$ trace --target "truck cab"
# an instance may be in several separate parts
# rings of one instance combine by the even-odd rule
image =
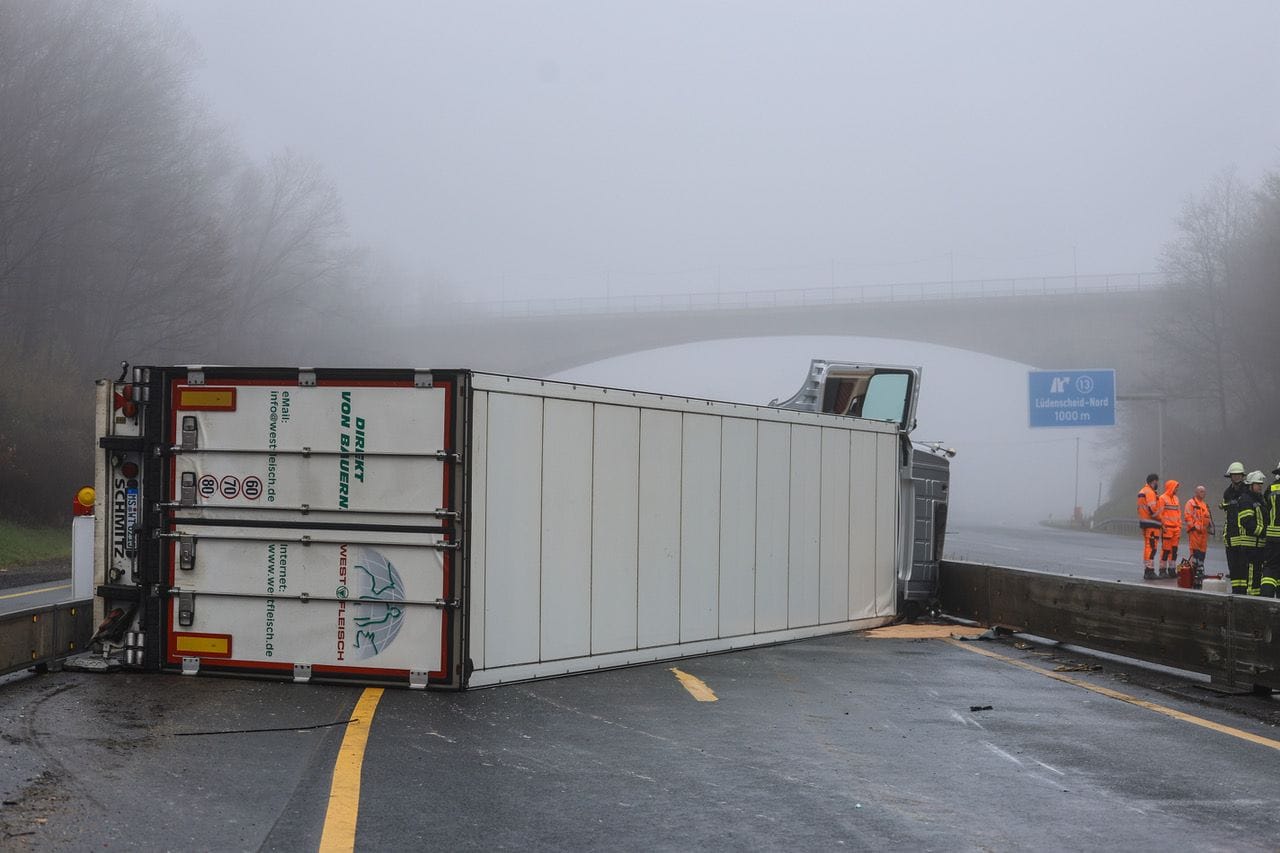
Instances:
[[[949,458],[955,452],[937,445],[918,445],[909,438],[916,425],[916,409],[922,368],[914,366],[880,365],[814,359],[800,389],[786,401],[772,400],[770,405],[780,408],[894,423],[899,435],[899,500],[897,569],[899,612],[911,619],[937,597],[938,566],[942,556],[946,525],[949,484]]]

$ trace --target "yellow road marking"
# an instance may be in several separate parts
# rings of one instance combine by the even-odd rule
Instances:
[[[71,584],[63,584],[57,586],[25,591],[23,592],[0,595],[0,600],[8,599],[67,589],[71,588]]]
[[[383,693],[383,688],[366,688],[357,702],[344,736],[334,768],[328,804],[319,851],[329,853],[354,850],[361,784],[361,770],[369,730],[376,707]]]
[[[701,680],[677,668],[670,669],[689,693],[699,702],[714,702],[718,700],[713,691]]]
[[[986,632],[988,628],[957,625],[937,625],[903,623],[867,630],[867,637],[878,638],[911,639],[931,638],[943,639],[952,637],[969,636],[978,636]]]
[[[1189,714],[1054,671],[1045,669],[1001,654],[977,647],[972,643],[961,642],[947,638],[944,642],[1018,667],[1069,684],[1176,719],[1280,751],[1279,741]]]

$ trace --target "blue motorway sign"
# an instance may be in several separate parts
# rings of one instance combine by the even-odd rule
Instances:
[[[1068,427],[1115,426],[1116,372],[1112,369],[1098,370],[1038,370],[1029,372],[1029,426],[1034,427]]]

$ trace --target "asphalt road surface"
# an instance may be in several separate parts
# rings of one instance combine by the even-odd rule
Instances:
[[[70,599],[72,590],[71,569],[69,562],[64,560],[52,560],[38,563],[0,568],[0,615],[53,604]]]
[[[1142,546],[1139,537],[1035,526],[985,526],[950,523],[943,548],[946,559],[1028,569],[1100,579],[1142,582]],[[1222,542],[1210,542],[1206,560],[1206,573],[1211,575],[1227,572]],[[1184,539],[1181,545],[1181,557],[1189,556]],[[1172,586],[1175,581],[1156,582]]]
[[[898,636],[844,635],[679,662],[457,694],[386,690],[372,707],[365,689],[168,675],[56,673],[0,681],[0,847],[15,849],[314,850],[351,828],[347,849],[890,850],[1274,850],[1280,842],[1280,748],[1277,703],[1268,697],[1223,697],[1170,676],[1021,642],[913,638]],[[355,732],[364,737],[350,789],[350,747]]]

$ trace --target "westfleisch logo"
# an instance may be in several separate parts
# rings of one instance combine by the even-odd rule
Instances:
[[[342,545],[339,550],[338,585],[336,592],[338,599],[336,650],[337,661],[368,659],[385,650],[395,639],[402,625],[405,596],[400,575],[392,563],[376,550],[365,546]]]

